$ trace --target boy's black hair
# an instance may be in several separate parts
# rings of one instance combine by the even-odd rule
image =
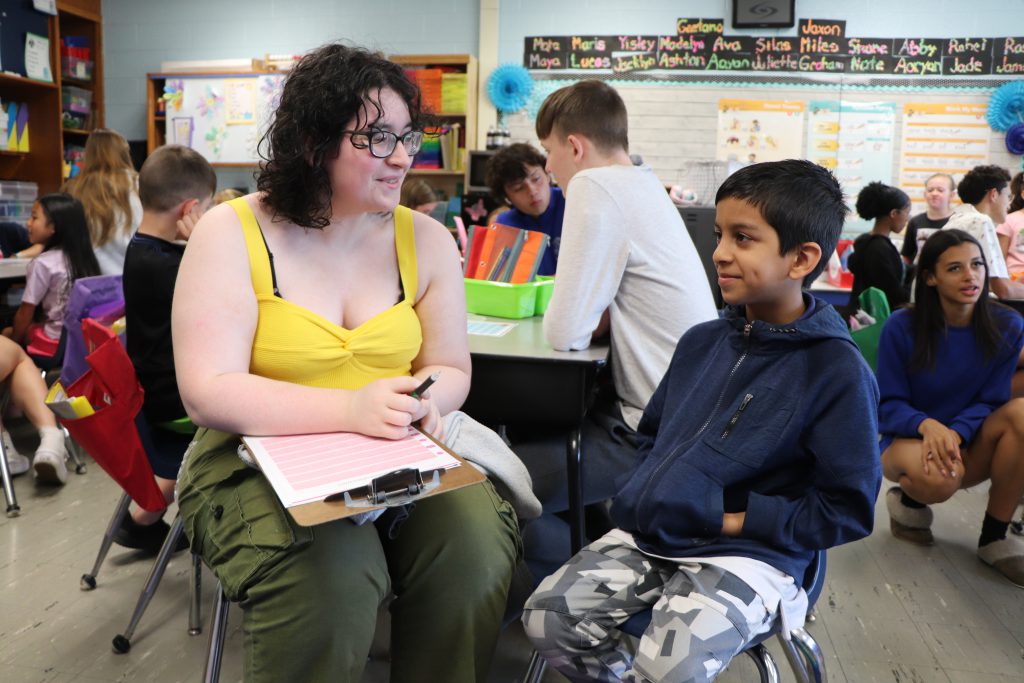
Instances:
[[[870,183],[863,188],[858,195],[856,203],[856,210],[859,216],[866,220],[873,220],[886,216],[893,210],[901,210],[910,205],[910,199],[907,194],[898,188],[876,181]]]
[[[780,255],[786,255],[802,243],[815,242],[821,249],[821,260],[803,282],[806,287],[823,271],[838,242],[848,210],[839,183],[830,171],[809,161],[790,159],[779,161],[758,163],[744,167],[727,178],[716,194],[715,204],[730,198],[744,201],[758,209],[764,219],[779,235]]]
[[[329,224],[332,202],[332,191],[326,165],[338,156],[346,128],[354,118],[359,128],[370,128],[384,114],[380,101],[382,90],[393,90],[408,107],[412,130],[422,130],[429,117],[422,113],[420,91],[406,76],[402,67],[378,53],[333,42],[318,48],[302,57],[286,77],[279,103],[271,123],[259,144],[260,155],[264,159],[257,180],[257,189],[263,193],[263,202],[276,219],[283,219],[305,228],[322,228]]]
[[[100,268],[93,249],[84,209],[82,203],[70,194],[60,192],[43,195],[36,200],[47,219],[53,226],[54,232],[44,246],[44,251],[60,248],[63,253],[69,282],[85,277],[101,275]]]
[[[584,80],[562,88],[549,95],[538,110],[535,127],[538,138],[543,140],[554,134],[564,138],[571,134],[585,135],[598,149],[607,152],[620,149],[628,153],[628,117],[625,105],[620,95],[613,87],[602,81]]]
[[[503,148],[488,160],[485,171],[485,181],[496,201],[503,204],[509,204],[505,191],[506,186],[522,180],[527,177],[527,166],[538,166],[543,170],[546,163],[546,157],[530,144],[522,143],[516,143]]]
[[[1005,341],[992,309],[1003,304],[989,301],[989,272],[983,249],[977,239],[968,233],[958,229],[943,229],[937,231],[925,242],[920,251],[912,312],[912,328],[914,332],[914,348],[911,360],[912,369],[926,371],[935,369],[941,338],[948,332],[945,317],[936,287],[927,284],[927,275],[935,273],[938,261],[942,254],[950,248],[963,244],[976,245],[984,266],[979,298],[973,309],[971,324],[977,344],[987,358],[993,358]]]
[[[139,176],[139,197],[143,208],[151,211],[166,212],[191,199],[202,201],[213,196],[216,191],[217,181],[215,172],[207,160],[193,149],[180,145],[165,145],[156,149],[143,163]]]
[[[979,165],[970,170],[958,184],[957,191],[961,200],[968,204],[975,205],[981,202],[989,191],[993,189],[1000,191],[1010,183],[1010,175],[1006,169],[996,165]]]

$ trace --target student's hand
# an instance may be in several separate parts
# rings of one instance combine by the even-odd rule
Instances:
[[[960,451],[960,435],[936,420],[927,417],[918,427],[918,431],[922,436],[922,459],[924,474],[929,474],[931,465],[937,466],[941,475],[947,477],[956,477],[955,463],[962,463]]]
[[[196,202],[189,211],[176,221],[177,234],[177,238],[181,240],[188,240],[196,224],[204,213],[200,209],[200,205]]]
[[[350,423],[354,425],[353,430],[366,435],[394,439],[403,438],[408,432],[408,428],[421,412],[423,402],[408,395],[419,386],[420,380],[414,377],[404,376],[378,380],[374,381],[355,391],[349,406],[350,414]]]
[[[724,513],[723,518],[722,535],[727,536],[735,537],[740,535],[745,519],[745,512],[737,513]]]
[[[431,435],[439,442],[443,442],[444,436],[444,427],[437,404],[431,400],[429,390],[420,397],[420,409],[414,416],[414,421],[419,420],[419,427],[425,432]]]

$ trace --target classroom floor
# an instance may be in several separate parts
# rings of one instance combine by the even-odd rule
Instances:
[[[112,654],[110,639],[124,628],[153,560],[114,545],[92,593],[79,590],[79,577],[92,566],[100,537],[121,492],[91,460],[86,475],[71,475],[64,489],[36,488],[30,474],[16,478],[15,486],[22,513],[17,519],[0,518],[0,680],[10,683],[200,682],[207,636],[187,636],[188,563],[186,554],[176,555],[134,638],[130,654]],[[1024,590],[1012,586],[975,558],[974,549],[986,498],[985,487],[977,487],[936,508],[936,547],[923,549],[892,539],[882,501],[877,508],[877,530],[871,538],[829,552],[827,584],[818,605],[819,620],[809,627],[826,654],[830,682],[997,683],[1024,682]],[[518,624],[502,634],[489,682],[509,683],[521,679],[530,651]],[[221,682],[232,683],[241,679],[240,613],[232,607]],[[732,683],[757,679],[746,657],[741,658],[718,680]],[[370,662],[363,683],[382,683],[388,680],[388,664],[380,659]],[[208,619],[214,581],[208,574],[204,578],[204,625]],[[15,431],[15,441],[25,453],[32,452],[32,435]],[[780,651],[772,646],[784,680],[792,680]],[[549,670],[543,681],[553,683],[565,680]]]

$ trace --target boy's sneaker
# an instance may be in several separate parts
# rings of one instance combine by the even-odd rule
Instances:
[[[899,486],[895,486],[886,491],[886,504],[890,517],[890,526],[892,534],[897,538],[919,545],[925,546],[934,545],[934,538],[930,528],[933,520],[933,511],[927,506],[920,508],[913,508],[906,505],[901,501],[903,491]]]
[[[977,553],[980,560],[997,570],[1012,583],[1024,589],[1024,542],[1016,538],[1010,536],[979,547]]]
[[[36,452],[33,464],[34,474],[38,483],[56,485],[64,485],[68,474],[65,462],[67,457],[66,451],[62,448],[60,453],[40,448]]]
[[[31,465],[31,460],[16,450],[13,444],[9,433],[3,429],[2,436],[3,444],[7,459],[9,469],[12,476],[21,475],[28,471]]]

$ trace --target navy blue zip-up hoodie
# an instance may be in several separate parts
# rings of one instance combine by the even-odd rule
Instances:
[[[665,557],[742,556],[760,560],[801,581],[813,552],[870,535],[881,477],[877,422],[878,387],[834,307],[805,295],[808,312],[794,323],[778,326],[744,319],[742,308],[728,308],[721,319],[694,326],[681,337],[668,370],[651,399],[638,426],[640,445],[634,470],[621,477],[611,516],[618,527],[632,533],[641,549]],[[739,537],[722,536],[723,512],[747,512]]]

